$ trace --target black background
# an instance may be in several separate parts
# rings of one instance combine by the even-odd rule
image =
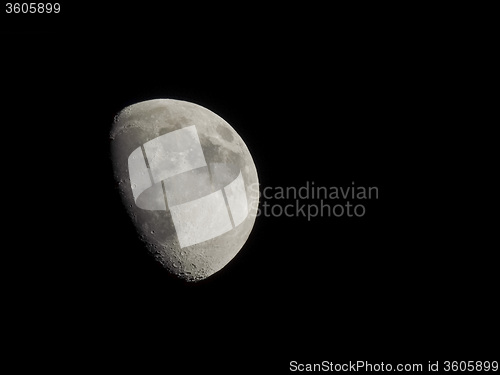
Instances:
[[[5,160],[9,178],[7,199],[19,212],[9,233],[16,243],[4,264],[17,266],[5,285],[14,316],[22,319],[17,328],[32,337],[36,345],[50,348],[52,355],[41,357],[76,366],[127,368],[133,363],[187,371],[218,369],[287,372],[289,361],[394,360],[423,358],[423,363],[451,350],[455,356],[488,353],[494,302],[493,248],[484,237],[492,223],[473,226],[470,197],[457,193],[457,185],[493,178],[479,169],[490,156],[481,156],[482,164],[472,162],[471,133],[457,129],[467,123],[468,113],[457,99],[467,82],[452,56],[453,45],[446,30],[443,37],[426,35],[421,27],[402,29],[408,18],[401,16],[395,24],[362,22],[355,11],[346,21],[342,12],[295,9],[232,10],[233,16],[187,10],[157,9],[157,16],[146,5],[139,9],[68,10],[63,17],[10,23],[2,36],[5,110]],[[195,102],[222,116],[242,136],[254,159],[262,186],[300,186],[312,181],[318,186],[378,186],[379,200],[366,201],[366,216],[359,218],[258,217],[246,246],[224,269],[200,283],[185,284],[171,278],[142,248],[121,205],[112,175],[108,134],[114,115],[126,105],[154,98],[171,98]],[[473,163],[474,174],[460,170],[468,163]]]

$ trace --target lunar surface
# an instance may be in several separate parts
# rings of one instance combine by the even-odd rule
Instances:
[[[167,99],[158,99],[138,103],[125,108],[116,116],[110,133],[113,170],[125,208],[145,246],[170,273],[186,281],[198,281],[208,277],[221,269],[233,259],[245,243],[253,227],[258,206],[258,178],[256,168],[248,149],[242,139],[226,121],[208,109],[190,102]]]

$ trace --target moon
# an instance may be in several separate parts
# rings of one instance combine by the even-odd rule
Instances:
[[[249,150],[237,132],[222,118],[208,109],[190,102],[170,99],[155,99],[134,104],[125,108],[116,115],[111,128],[110,136],[113,171],[125,209],[146,249],[150,251],[169,273],[188,282],[203,280],[220,270],[234,258],[248,239],[256,218],[259,196],[257,171]]]

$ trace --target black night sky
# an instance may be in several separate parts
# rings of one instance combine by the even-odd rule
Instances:
[[[478,153],[465,152],[462,146],[469,136],[449,127],[466,121],[468,115],[455,99],[464,82],[457,83],[450,59],[450,44],[445,48],[422,32],[403,29],[404,19],[393,25],[361,22],[357,16],[346,19],[340,14],[298,10],[234,10],[234,17],[213,17],[200,8],[194,13],[161,9],[168,17],[160,23],[145,6],[137,12],[109,8],[95,15],[88,9],[79,13],[68,5],[67,11],[49,25],[41,17],[4,24],[2,47],[4,114],[3,127],[7,181],[6,202],[20,212],[9,235],[16,243],[3,259],[8,279],[6,297],[17,326],[39,345],[52,338],[58,363],[77,368],[115,370],[136,362],[142,367],[154,366],[161,373],[194,373],[200,370],[243,372],[287,373],[290,360],[306,362],[355,360],[390,361],[429,361],[456,347],[455,355],[488,355],[483,335],[493,321],[494,269],[494,248],[488,242],[489,224],[472,223],[466,196],[457,196],[456,186],[477,179],[489,179],[478,166],[468,173],[459,170]],[[112,176],[108,133],[115,114],[127,105],[154,98],[174,98],[202,105],[224,118],[242,136],[254,159],[262,187],[300,187],[312,182],[318,187],[377,186],[379,199],[360,201],[366,208],[364,217],[259,217],[244,248],[224,269],[200,283],[185,284],[170,277],[142,247],[123,208]],[[263,199],[270,204],[294,202]]]

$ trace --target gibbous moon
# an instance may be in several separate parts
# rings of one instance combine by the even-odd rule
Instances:
[[[253,227],[258,206],[258,178],[256,168],[248,149],[242,139],[226,121],[206,108],[190,102],[167,99],[157,99],[138,103],[125,108],[115,118],[110,134],[113,169],[121,197],[128,214],[145,246],[170,273],[186,281],[198,281],[208,277],[221,269],[233,259],[245,243]]]

